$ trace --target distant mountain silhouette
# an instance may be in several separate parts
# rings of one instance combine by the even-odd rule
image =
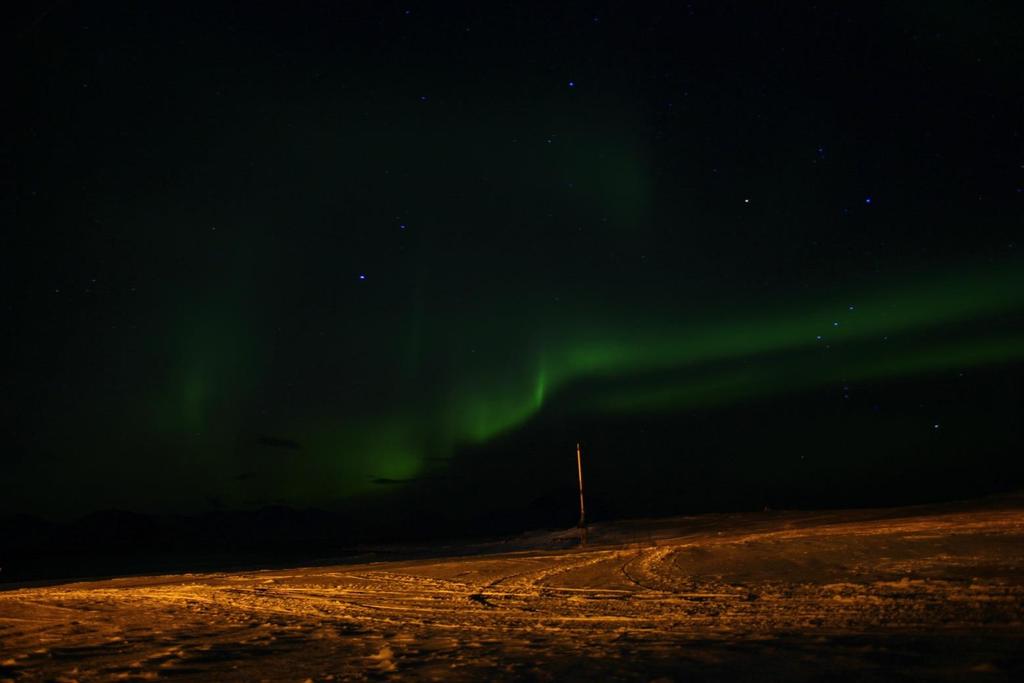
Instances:
[[[252,511],[217,511],[196,515],[155,515],[122,510],[97,511],[67,522],[59,523],[28,515],[0,517],[0,582],[156,571],[249,562],[261,563],[340,552],[359,539],[349,532],[351,525],[342,514],[312,509],[296,509],[283,506],[270,506]]]

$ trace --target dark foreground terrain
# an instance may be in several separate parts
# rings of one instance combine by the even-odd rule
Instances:
[[[885,510],[717,515],[609,524],[591,528],[587,547],[575,547],[575,533],[528,535],[505,544],[450,549],[455,557],[282,570],[149,576],[0,591],[0,679],[27,680],[433,680],[1020,680],[1024,672],[1024,500],[1004,498],[975,503]]]

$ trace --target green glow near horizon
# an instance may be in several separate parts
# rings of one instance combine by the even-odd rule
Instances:
[[[1023,272],[1013,264],[985,271],[965,270],[895,285],[748,310],[730,310],[712,318],[667,321],[663,317],[636,315],[634,321],[616,320],[612,314],[538,323],[537,338],[546,340],[508,355],[507,330],[491,329],[487,338],[469,323],[453,326],[460,334],[498,345],[504,350],[493,358],[478,359],[475,365],[459,364],[459,376],[442,393],[422,395],[403,404],[368,408],[365,418],[326,414],[311,421],[304,419],[282,428],[285,434],[299,434],[308,448],[308,463],[275,470],[286,499],[330,501],[338,496],[361,495],[383,490],[380,485],[419,478],[463,445],[482,444],[522,426],[554,404],[570,414],[610,416],[681,411],[813,389],[833,383],[876,380],[1016,361],[1024,358],[1024,333],[999,327],[1000,315],[1024,310]],[[201,424],[203,398],[190,378],[183,390],[187,425]],[[586,383],[582,397],[572,390]],[[201,381],[213,383],[211,372]]]
[[[453,393],[442,409],[440,444],[450,450],[464,443],[483,443],[532,419],[561,391],[580,381],[600,380],[592,394],[567,407],[571,412],[621,414],[671,411],[726,404],[749,398],[805,390],[833,382],[882,379],[935,371],[1014,361],[1024,357],[1024,337],[1014,333],[948,342],[917,338],[921,333],[988,318],[1024,307],[1021,271],[1014,266],[987,272],[967,271],[954,278],[940,277],[899,286],[833,297],[829,302],[812,302],[777,313],[758,311],[722,316],[720,320],[667,325],[593,328],[579,323],[532,361],[524,357],[522,373],[531,372],[533,381],[524,383],[504,373],[496,378],[478,377],[475,383]]]

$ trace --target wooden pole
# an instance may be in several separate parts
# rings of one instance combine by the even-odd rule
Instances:
[[[580,517],[578,527],[582,529],[586,527],[585,519],[584,496],[584,492],[581,459],[581,451],[580,444],[576,443],[576,449],[578,472],[580,508]]]

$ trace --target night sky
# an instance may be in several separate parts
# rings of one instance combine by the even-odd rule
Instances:
[[[423,521],[455,534],[487,525],[575,524],[575,442],[581,441],[597,517],[723,509],[892,503],[971,495],[1021,486],[1024,340],[1024,11],[1022,4],[896,1],[882,3],[712,2],[666,3],[276,3],[39,3],[12,20],[15,53],[3,254],[3,445],[0,512],[66,517],[107,509],[186,514],[281,505]]]

